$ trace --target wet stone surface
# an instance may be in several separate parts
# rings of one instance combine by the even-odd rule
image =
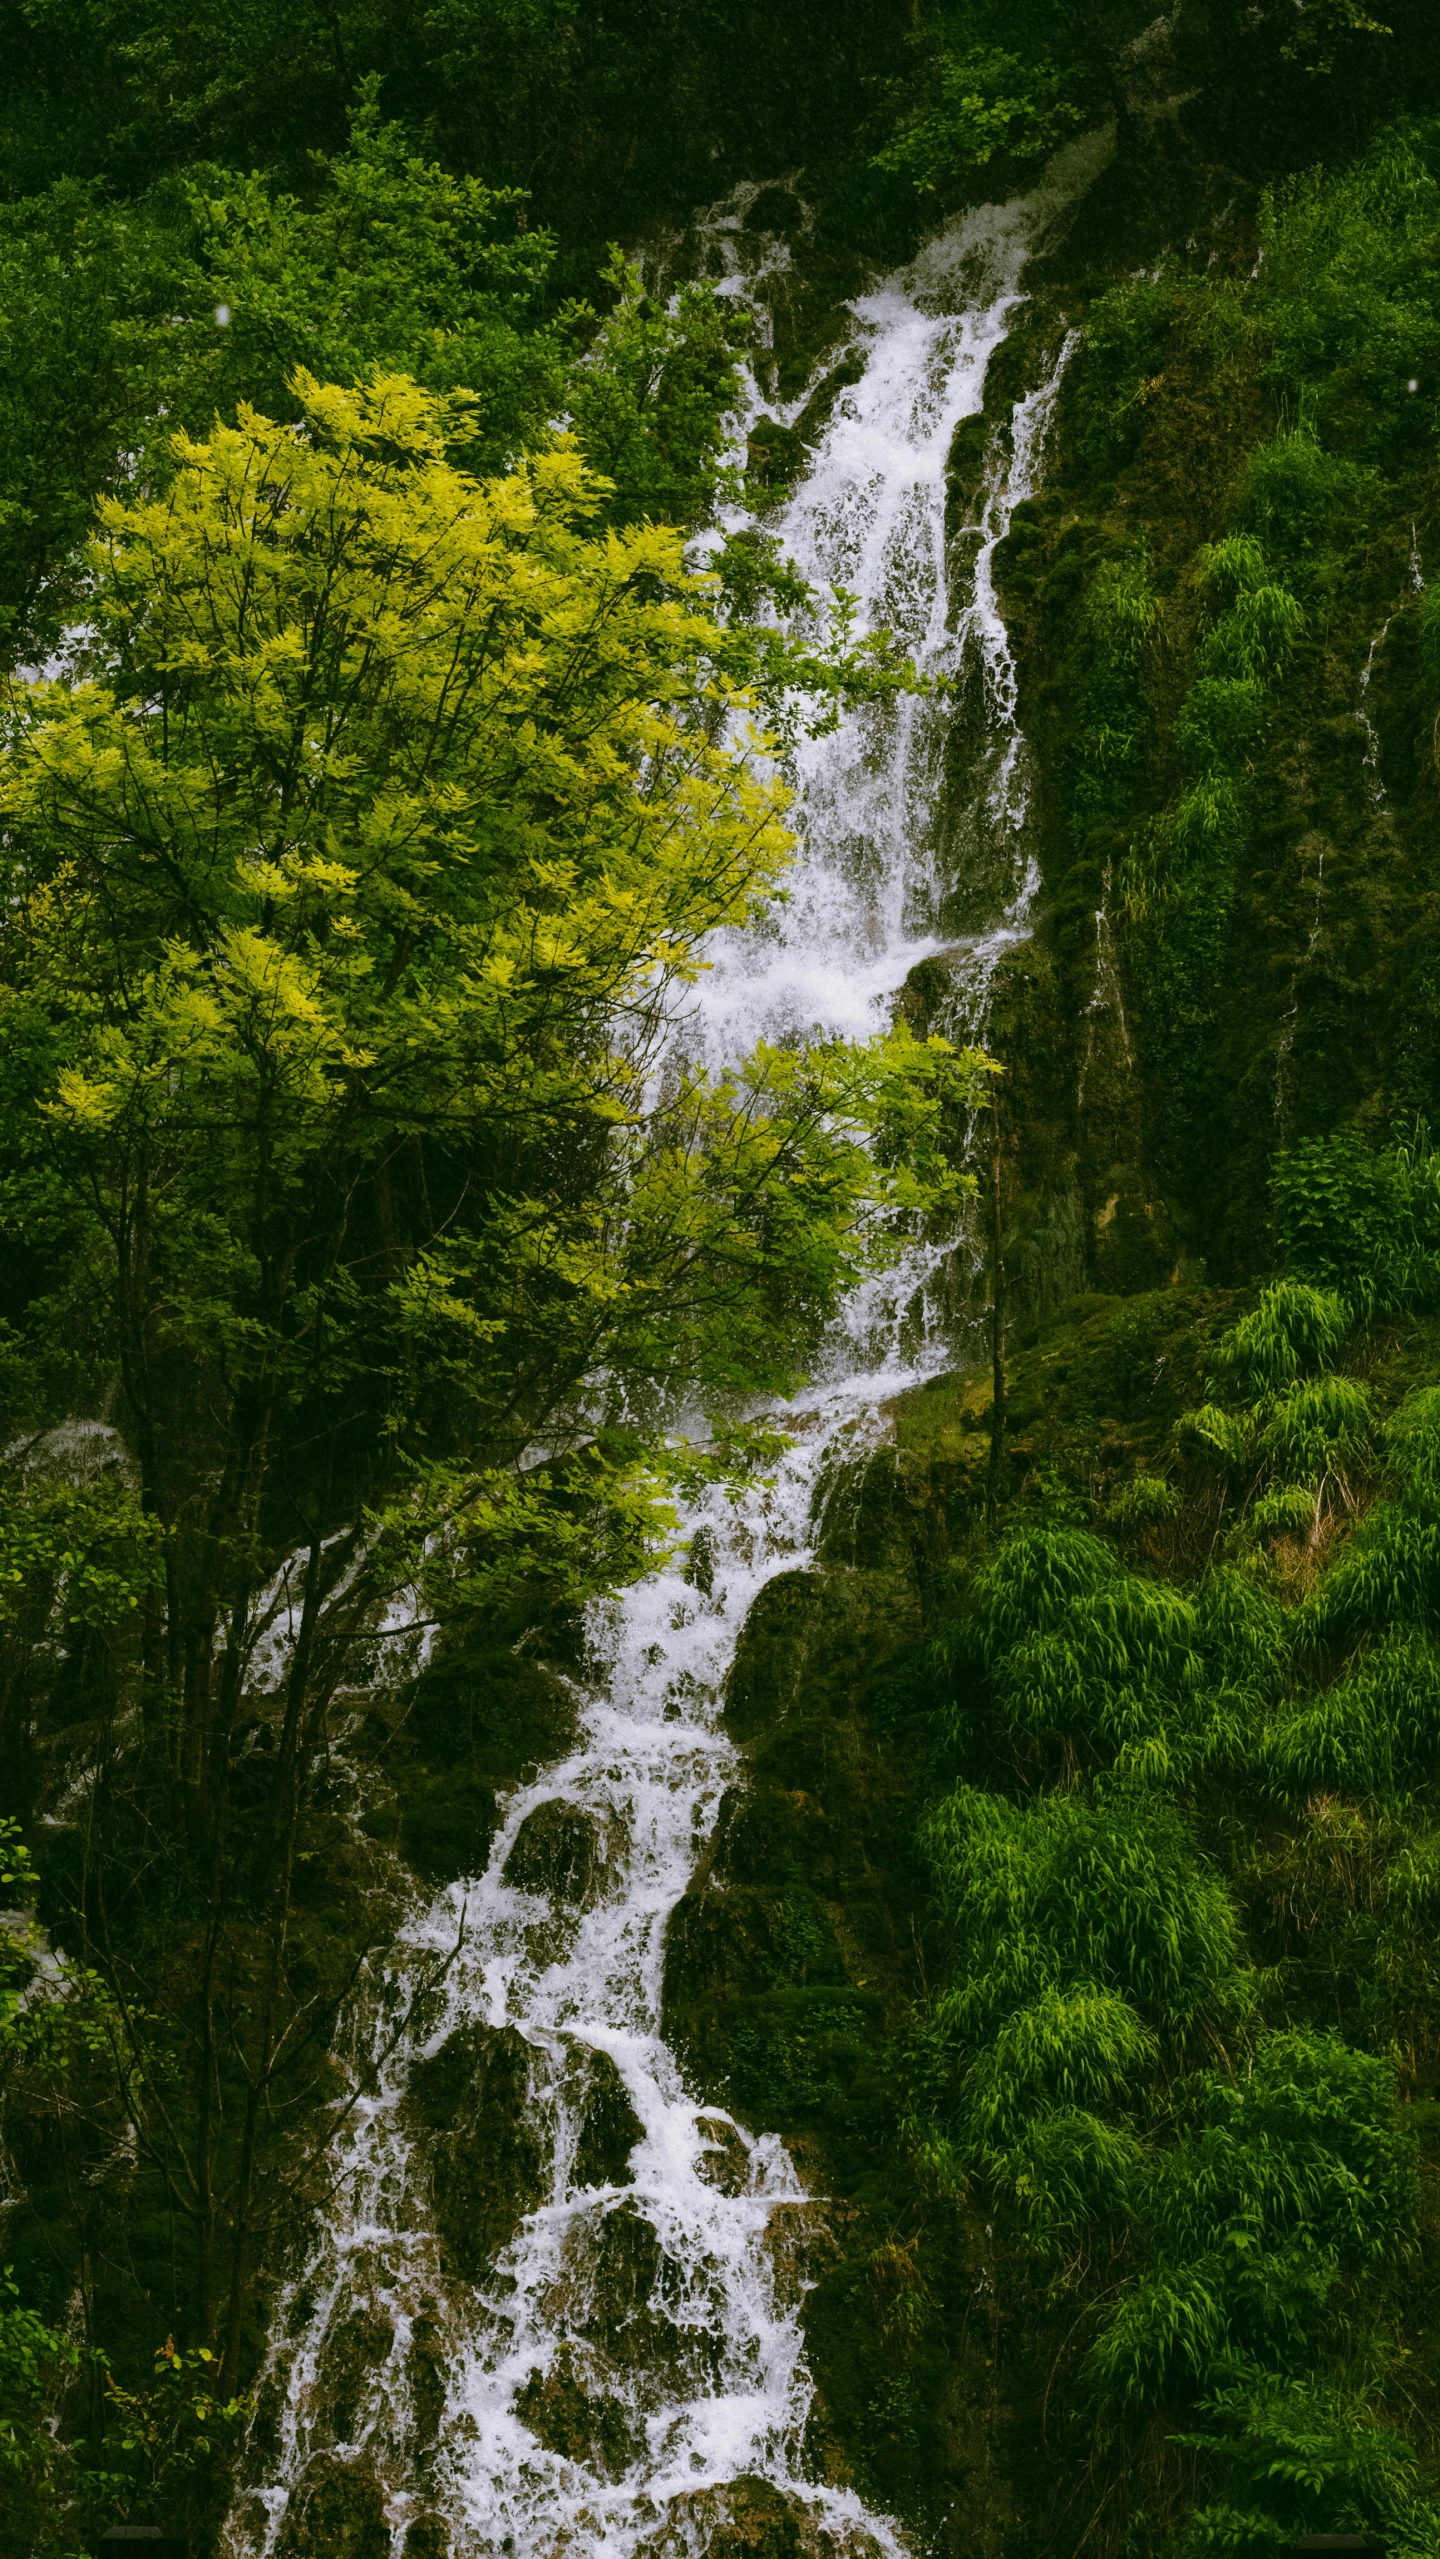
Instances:
[[[726,2341],[713,2328],[684,2325],[673,2316],[666,2300],[666,2279],[671,2270],[654,2227],[636,2205],[624,2201],[573,2234],[572,2258],[579,2292],[589,2306],[574,2321],[575,2330],[617,2371],[642,2383],[649,2397],[659,2402],[684,2387],[714,2386],[723,2362]]]
[[[512,1888],[546,1898],[577,1912],[587,1909],[601,1896],[617,1847],[610,1828],[581,1806],[555,1799],[539,1804],[524,1820],[504,1864],[503,1881]]]
[[[620,2401],[602,2391],[585,2389],[578,2378],[572,2349],[567,2345],[561,2347],[548,2373],[535,2373],[519,2394],[515,2405],[520,2418],[547,2450],[587,2465],[615,2482],[622,2478],[642,2448],[643,2440]]]
[[[296,2485],[276,2547],[278,2559],[390,2559],[390,2530],[385,2514],[382,2486],[371,2464],[363,2455],[350,2463],[336,2452],[316,2457]]]
[[[735,2197],[745,2193],[751,2181],[751,2162],[747,2144],[736,2126],[720,2115],[701,2115],[696,2122],[705,2148],[696,2170],[702,2180],[726,2196]]]
[[[662,2528],[644,2544],[644,2559],[693,2559],[698,2550],[708,2559],[879,2559],[880,2546],[869,2533],[835,2535],[819,2524],[803,2503],[761,2476],[746,2476],[725,2487],[702,2490],[672,2499]]]
[[[809,2197],[776,2202],[771,2208],[765,2231],[765,2244],[773,2270],[776,2300],[789,2308],[798,2308],[808,2291],[839,2252],[827,2205]]]
[[[436,2227],[448,2272],[468,2282],[481,2280],[522,2219],[547,2199],[548,2167],[545,2145],[527,2112],[532,2048],[519,2031],[471,2022],[457,2030],[434,2055],[420,2059],[412,2068],[408,2104],[416,2128],[424,2133]]]
[[[643,2127],[625,2089],[619,2069],[610,2056],[590,2046],[577,2046],[569,2069],[584,2087],[583,2110],[571,2181],[573,2192],[596,2186],[616,2185],[629,2181],[629,2155],[643,2136]]]
[[[410,2448],[413,2459],[422,2460],[437,2444],[444,2413],[447,2388],[447,2359],[442,2331],[433,2316],[423,2312],[414,2318],[405,2362],[410,2414]]]
[[[317,2410],[325,2433],[339,2445],[359,2440],[362,2413],[371,2375],[387,2359],[394,2341],[393,2325],[385,2314],[367,2305],[353,2309],[346,2317],[331,2324],[317,2374]]]

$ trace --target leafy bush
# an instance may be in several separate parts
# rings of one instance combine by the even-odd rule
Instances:
[[[1097,1750],[1109,1757],[1143,1742],[1196,1675],[1194,1606],[1167,1584],[1125,1569],[1096,1537],[1080,1529],[1036,1529],[1012,1536],[977,1582],[973,1601],[981,1648],[1006,1728],[1017,1741]]]
[[[1364,1655],[1337,1684],[1295,1710],[1269,1734],[1267,1757],[1274,1784],[1285,1796],[1302,1801],[1312,1794],[1333,1791],[1372,1801],[1435,1778],[1440,1747],[1440,1659],[1430,1643],[1402,1634]]]
[[[1278,1158],[1273,1177],[1275,1224],[1285,1262],[1298,1276],[1340,1293],[1363,1315],[1434,1304],[1440,1291],[1440,1161],[1422,1130],[1413,1143],[1372,1151],[1356,1134],[1345,1132],[1301,1144]]]
[[[1226,2482],[1227,2497],[1204,2505],[1194,2517],[1185,2544],[1187,2551],[1276,2552],[1292,2550],[1297,2524],[1341,2528],[1389,2525],[1391,2550],[1433,2551],[1433,2517],[1417,2510],[1416,2457],[1413,2448],[1391,2429],[1376,2425],[1360,2395],[1309,2381],[1246,2379],[1211,2393],[1202,2404],[1207,2428],[1178,2435],[1179,2444],[1207,2455]],[[1422,2538],[1411,2542],[1406,2521],[1418,2525]]]
[[[1269,534],[1291,548],[1308,549],[1330,536],[1342,509],[1353,518],[1361,514],[1374,489],[1376,475],[1343,456],[1325,452],[1312,428],[1303,423],[1254,451],[1246,467],[1240,501],[1244,513]]]
[[[1025,59],[999,46],[980,44],[957,50],[947,31],[921,30],[915,39],[922,61],[907,96],[903,89],[893,93],[900,112],[892,137],[873,158],[875,168],[907,178],[922,194],[941,195],[999,158],[1021,163],[1043,160],[1082,119],[1069,93],[1067,74],[1048,57]]]
[[[1106,2319],[1089,2364],[1098,2389],[1128,2405],[1154,2405],[1178,2384],[1200,2394],[1232,2381],[1256,2356],[1279,2368],[1313,2351],[1315,2321],[1342,2283],[1390,2252],[1413,2225],[1417,2192],[1413,2144],[1401,2123],[1388,2068],[1326,2033],[1301,2026],[1260,2036],[1249,2066],[1236,2077],[1212,2069],[1196,2079],[1192,2125],[1158,2167],[1149,2214],[1148,2266]]]
[[[1173,1809],[1138,1793],[1112,1792],[1098,1805],[1072,1795],[1043,1795],[1022,1806],[962,1786],[928,1815],[923,1835],[939,1897],[956,1934],[956,1970],[941,2007],[950,2027],[969,2044],[991,2038],[1012,2016],[1052,1993],[1082,1990],[1117,1994],[1144,2027],[1178,2036],[1202,2019],[1230,2012],[1244,1991],[1238,1925],[1224,1886],[1198,1858],[1185,1826]],[[1090,2031],[1112,2033],[1118,2011],[1102,2006],[1074,2014]]]
[[[1388,1426],[1384,1441],[1398,1486],[1396,1497],[1378,1506],[1360,1523],[1351,1542],[1316,1595],[1311,1612],[1315,1628],[1327,1639],[1354,1642],[1366,1634],[1405,1624],[1424,1630],[1440,1627],[1440,1390],[1431,1388],[1411,1397]]]
[[[1255,1306],[1221,1340],[1215,1353],[1214,1370],[1216,1380],[1252,1397],[1291,1385],[1308,1371],[1329,1365],[1343,1346],[1351,1328],[1351,1312],[1337,1292],[1286,1279],[1263,1289]]]

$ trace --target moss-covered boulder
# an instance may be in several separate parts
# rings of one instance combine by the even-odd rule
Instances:
[[[666,2297],[666,2257],[655,2229],[637,2203],[626,2199],[579,2225],[572,2235],[568,2272],[586,2308],[574,2322],[576,2331],[615,2373],[640,2384],[651,2382],[663,2392],[714,2385],[718,2375],[722,2343],[712,2332],[680,2324],[671,2314]]]
[[[393,1713],[376,1704],[360,1739],[373,1767],[373,1800],[363,1825],[371,1835],[393,1844],[413,1870],[436,1885],[485,1870],[498,1825],[502,1795],[572,1748],[576,1726],[575,1696],[567,1681],[510,1643],[451,1633]]]
[[[395,2336],[390,2316],[371,2302],[360,2302],[330,2321],[316,2374],[316,2405],[324,2437],[341,2445],[355,2441],[369,2378],[388,2358]]]
[[[549,2191],[547,2150],[528,2112],[531,2047],[514,2028],[497,2029],[472,2021],[456,2031],[436,2053],[413,2064],[407,2101],[411,2121],[423,2139],[435,2222],[448,2270],[463,2281],[480,2281],[525,2215],[538,2207]]]
[[[739,1741],[753,1741],[795,1712],[808,1692],[823,1691],[830,1711],[850,1705],[859,1690],[917,1635],[919,1620],[915,1594],[902,1573],[827,1570],[781,1574],[763,1586],[741,1633],[726,1691],[726,1726]]]
[[[572,2173],[572,2188],[577,2191],[588,2187],[617,2185],[628,2180],[630,2153],[643,2137],[643,2128],[613,2057],[590,2046],[576,2045],[569,2070],[577,2085],[582,2111]]]
[[[505,1884],[579,1912],[589,1907],[600,1897],[617,1847],[611,1828],[588,1809],[555,1797],[538,1804],[522,1823],[502,1869]]]
[[[697,2118],[697,2128],[702,2138],[703,2148],[696,2172],[703,2181],[727,2196],[738,2196],[748,2189],[751,2173],[750,2152],[737,2127],[725,2117],[717,2114],[706,2114]]]
[[[517,2414],[545,2448],[565,2458],[578,2461],[615,2481],[623,2476],[642,2448],[643,2440],[620,2400],[602,2391],[584,2388],[578,2376],[572,2348],[564,2345],[547,2371],[534,2373],[516,2398]]]
[[[442,2327],[431,2311],[425,2309],[413,2318],[405,2362],[405,2368],[410,2414],[409,2447],[412,2458],[421,2462],[432,2452],[439,2438],[447,2394],[448,2360]]]
[[[401,2559],[451,2559],[453,2544],[449,2531],[439,2519],[431,2516],[419,2516],[409,2522],[402,2547]]]
[[[719,2488],[699,2490],[673,2498],[656,2536],[644,2545],[645,2559],[690,2559],[693,2552],[701,2548],[709,2559],[832,2559],[880,2559],[880,2545],[868,2532],[846,2529],[842,2539],[831,2535],[807,2506],[763,2477],[751,2475]]]
[[[365,2455],[349,2462],[336,2452],[325,2452],[309,2464],[292,2495],[276,2546],[276,2559],[390,2559],[391,2538],[381,2483]]]
[[[727,1796],[709,1854],[668,1925],[664,1982],[666,2031],[680,2050],[698,2090],[756,2126],[822,2137],[834,2173],[851,2127],[867,2144],[888,2108],[887,2016],[912,1990],[913,1922],[923,1889],[914,1847],[914,1781],[896,1741],[922,1714],[919,1593],[908,1519],[912,1496],[888,1463],[870,1484],[868,1460],[855,1487],[838,1478],[829,1489],[824,1533],[834,1549],[859,1557],[777,1577],[762,1589],[741,1636],[726,1699],[727,1727],[749,1749],[749,1783]]]
[[[687,2005],[709,2002],[738,1989],[784,1989],[844,1983],[844,1961],[831,1916],[815,1891],[798,1884],[785,1889],[754,1887],[687,1895],[676,1911],[667,1935],[666,1994]]]

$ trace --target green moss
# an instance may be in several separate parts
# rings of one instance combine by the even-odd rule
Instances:
[[[390,1788],[388,1801],[380,1794],[364,1825],[372,1836],[390,1842],[425,1881],[438,1884],[485,1869],[498,1820],[501,1793],[566,1753],[575,1733],[574,1697],[548,1668],[501,1643],[464,1635],[445,1641],[394,1721],[376,1714],[366,1735],[380,1782]]]
[[[650,2385],[668,2397],[684,2387],[700,2391],[716,2387],[722,2350],[721,2340],[707,2332],[677,2323],[666,2306],[665,2255],[655,2228],[639,2204],[623,2198],[576,2228],[569,2258],[587,2306],[575,2323],[576,2333],[591,2347],[602,2368],[642,2389]]]
[[[618,2067],[607,2053],[579,2046],[572,2066],[585,2080],[585,2098],[574,2162],[573,2181],[576,2187],[617,2185],[628,2178],[630,2153],[643,2136],[643,2127],[626,2091]]]
[[[389,2559],[390,2538],[381,2483],[365,2456],[351,2463],[334,2454],[321,2454],[308,2466],[292,2496],[276,2547],[280,2559]]]
[[[357,2441],[368,2376],[385,2362],[393,2344],[394,2330],[388,2317],[366,2305],[329,2324],[316,2378],[316,2395],[327,2437],[340,2445]]]
[[[423,2139],[432,2192],[435,2223],[447,2264],[460,2279],[473,2283],[483,2278],[525,2214],[537,2208],[548,2192],[548,2160],[527,2113],[531,2049],[517,2030],[470,2022],[453,2033],[437,2053],[412,2065],[407,2105],[412,2124]]]
[[[645,2559],[684,2559],[699,2546],[710,2559],[808,2559],[822,2548],[801,2506],[762,2477],[743,2477],[724,2488],[699,2491],[672,2499],[666,2526],[645,2548]]]
[[[447,2384],[447,2360],[441,2327],[430,2311],[423,2310],[413,2318],[405,2370],[411,2410],[411,2454],[418,2464],[424,2463],[438,2444],[445,2403]]]
[[[572,2350],[563,2345],[548,2371],[534,2373],[516,2398],[516,2409],[522,2421],[547,2449],[569,2460],[582,2462],[613,2480],[621,2479],[643,2446],[621,2402],[602,2392],[587,2392],[578,2380]]]
[[[513,1888],[559,1902],[565,1908],[583,1912],[601,1893],[612,1844],[597,1817],[580,1807],[554,1798],[537,1806],[524,1820],[507,1857],[502,1880]]]

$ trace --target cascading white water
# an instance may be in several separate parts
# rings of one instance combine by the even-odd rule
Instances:
[[[389,2530],[391,2551],[543,2559],[584,2552],[615,2559],[707,2550],[733,2483],[761,2478],[790,2497],[815,2550],[900,2554],[898,2528],[806,2474],[800,2447],[811,2395],[799,2318],[804,2191],[780,2141],[695,2102],[659,2033],[664,1933],[740,1766],[719,1718],[723,1685],[746,1612],[765,1580],[808,1559],[818,1483],[836,1460],[883,1438],[882,1403],[945,1357],[936,1332],[902,1320],[924,1277],[923,1256],[905,1274],[859,1292],[837,1330],[821,1381],[784,1416],[793,1441],[772,1479],[736,1499],[712,1488],[684,1523],[701,1568],[674,1563],[595,1613],[577,1748],[510,1799],[485,1872],[415,1911],[373,2004],[352,2019],[358,2095],[342,2131],[333,2209],[303,2275],[284,2296],[227,2542],[234,2559],[319,2549],[306,2507],[325,2466],[346,2465]],[[1013,666],[990,575],[994,549],[1035,479],[1065,352],[995,446],[961,594],[947,580],[944,472],[957,423],[980,409],[987,363],[1017,302],[1026,257],[1098,164],[1093,145],[1076,147],[1025,200],[968,214],[853,310],[866,371],[838,401],[807,475],[772,526],[807,576],[858,591],[869,623],[894,628],[928,673],[979,672],[986,709],[966,825],[982,829],[1000,893],[969,931],[950,933],[940,832],[944,705],[913,699],[803,746],[796,759],[798,854],[787,905],[753,933],[720,936],[687,1038],[721,1060],[766,1037],[871,1033],[917,960],[946,953],[964,1033],[977,1034],[999,953],[1024,931],[1035,878],[1025,844],[1026,779]],[[445,2263],[408,2091],[437,2055],[490,2051],[508,2029],[528,2081],[524,2140],[537,2191],[487,2272],[466,2283]],[[444,2393],[430,2452],[416,2451],[416,2348],[438,2338]],[[627,2136],[598,2174],[586,2141],[601,2071]],[[334,2372],[358,2335],[365,2346],[345,2388],[338,2444]],[[568,2413],[559,2428],[536,2414],[546,2387]],[[550,1839],[550,1888],[528,1847]]]

